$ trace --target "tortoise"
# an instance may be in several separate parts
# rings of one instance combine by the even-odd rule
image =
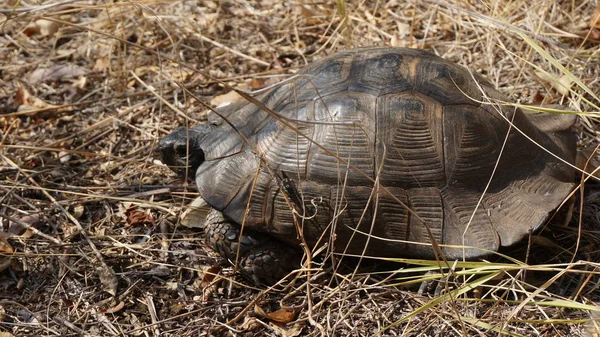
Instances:
[[[299,71],[293,77],[250,101],[246,100],[215,110],[209,114],[209,122],[189,129],[178,128],[159,143],[163,162],[173,167],[188,168],[194,173],[200,196],[213,208],[205,225],[208,243],[224,257],[235,262],[257,282],[273,283],[296,265],[300,254],[293,248],[302,243],[313,249],[327,245],[329,251],[362,256],[434,258],[475,259],[517,242],[544,223],[574,187],[575,137],[571,130],[575,115],[538,113],[511,105],[488,81],[460,66],[426,51],[416,49],[371,47],[346,51],[319,60]]]

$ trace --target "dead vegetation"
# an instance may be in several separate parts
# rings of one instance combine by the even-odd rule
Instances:
[[[455,274],[445,292],[421,295],[403,285],[419,283],[426,276],[412,274],[417,270],[440,271],[439,267],[412,261],[405,265],[384,266],[395,274],[361,271],[352,278],[352,269],[317,273],[311,282],[258,290],[227,267],[221,270],[218,259],[202,243],[199,231],[180,226],[180,214],[195,197],[195,187],[176,177],[157,160],[156,142],[177,126],[199,124],[206,119],[204,102],[230,99],[228,85],[249,92],[277,82],[314,59],[356,46],[396,46],[425,48],[482,74],[517,103],[562,103],[583,115],[577,129],[581,149],[589,156],[592,170],[597,163],[594,148],[598,141],[597,121],[600,66],[600,8],[595,1],[369,1],[355,2],[245,1],[52,1],[9,0],[0,5],[0,265],[0,336],[201,336],[205,335],[344,336],[402,335],[455,336],[505,335],[520,336],[599,336],[599,317],[600,189],[590,179],[575,195],[574,216],[567,227],[557,218],[543,231],[510,253],[528,263],[510,262],[459,264],[443,273]]]

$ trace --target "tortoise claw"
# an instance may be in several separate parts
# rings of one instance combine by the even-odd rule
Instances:
[[[226,220],[221,212],[212,209],[208,215],[204,228],[206,235],[206,241],[209,246],[233,264],[237,263],[243,275],[248,276],[256,285],[265,284],[271,285],[282,279],[292,270],[299,265],[301,254],[296,250],[264,234],[258,235],[253,231],[245,230],[240,237],[240,229]]]

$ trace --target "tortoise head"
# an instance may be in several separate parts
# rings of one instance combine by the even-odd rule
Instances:
[[[203,139],[207,135],[214,129],[214,126],[209,124],[203,124],[189,129],[182,127],[176,129],[160,141],[158,146],[160,153],[162,162],[169,166],[171,169],[179,174],[185,174],[187,170],[189,172],[190,177],[194,177],[199,166],[204,162],[205,158],[204,152],[200,146]]]

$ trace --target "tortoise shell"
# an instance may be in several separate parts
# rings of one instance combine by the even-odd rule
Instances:
[[[512,244],[543,224],[573,188],[575,140],[570,130],[575,117],[571,115],[534,114],[506,104],[507,100],[486,81],[462,67],[422,50],[393,48],[367,48],[347,51],[320,60],[298,72],[295,76],[257,98],[264,106],[246,101],[220,109],[211,117],[217,126],[204,133],[194,146],[194,157],[202,159],[195,175],[199,192],[209,205],[223,212],[229,219],[250,229],[269,234],[287,243],[298,243],[298,229],[311,246],[328,244],[338,252],[384,256],[434,258],[433,240],[448,258],[474,258]]]

